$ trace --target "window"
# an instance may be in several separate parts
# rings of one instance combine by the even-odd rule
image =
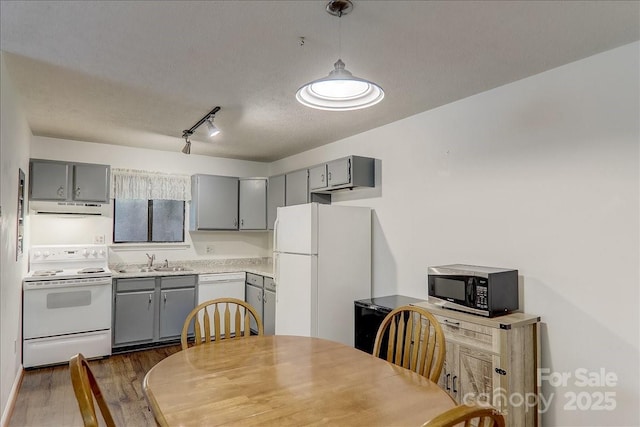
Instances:
[[[184,242],[185,201],[175,200],[115,199],[114,204],[114,234],[113,239],[114,243],[166,242]]]

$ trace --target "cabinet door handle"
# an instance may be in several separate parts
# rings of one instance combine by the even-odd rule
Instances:
[[[451,374],[447,373],[446,376],[446,389],[447,391],[450,390],[449,382]]]
[[[242,219],[241,219],[240,224],[241,228],[244,224],[244,220]]]
[[[266,304],[267,300],[267,296],[265,293],[263,296],[263,302],[265,302]]]
[[[453,392],[456,393],[457,393],[456,386],[456,382],[457,376],[453,376],[452,383]]]
[[[164,303],[166,304],[167,300],[167,295],[165,292],[163,295],[164,299]]]
[[[75,191],[75,197],[79,197],[80,195],[80,187],[77,187]]]
[[[149,294],[149,298],[148,303],[151,304],[152,302],[152,294]]]
[[[257,296],[257,300],[260,302],[262,301],[262,297],[259,293]]]
[[[236,217],[233,222],[234,227],[237,227],[238,226],[238,222]]]
[[[325,175],[323,174],[321,174],[321,182],[324,183],[325,181]]]
[[[60,186],[57,191],[58,196],[64,196],[64,187],[62,186]]]
[[[328,181],[331,181],[332,175],[331,177],[331,172],[328,172]]]

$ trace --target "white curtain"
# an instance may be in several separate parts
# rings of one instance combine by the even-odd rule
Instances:
[[[189,175],[171,174],[138,170],[111,168],[112,194],[115,199],[151,199],[176,200],[191,201],[191,178]]]

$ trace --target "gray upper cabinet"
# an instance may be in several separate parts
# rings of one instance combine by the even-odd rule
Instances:
[[[267,205],[267,226],[269,230],[273,230],[277,212],[277,208],[285,206],[285,174],[268,178]]]
[[[309,169],[309,187],[310,191],[327,188],[327,164],[322,164],[317,166],[316,166]]]
[[[239,212],[240,218],[239,229],[244,230],[265,230],[267,227],[266,221],[267,199],[267,180],[264,178],[244,178],[239,180]]]
[[[109,203],[109,185],[110,165],[73,163],[48,160],[32,159],[30,163],[30,200],[96,202]]]
[[[344,158],[329,162],[327,165],[327,175],[328,187],[334,187],[352,183],[351,182],[351,166],[352,158]]]
[[[366,157],[354,156],[347,157],[338,159],[311,168],[310,171],[316,170],[316,176],[321,176],[324,170],[326,174],[326,182],[324,186],[321,186],[322,182],[318,180],[314,185],[310,185],[310,192],[330,192],[335,190],[358,187],[375,187],[375,159]]]
[[[109,177],[110,167],[105,165],[83,164],[73,164],[73,199],[77,201],[108,201],[109,191]]]
[[[192,197],[190,213],[190,230],[234,230],[238,229],[238,194],[239,178],[235,177],[196,174],[192,176]]]
[[[308,182],[308,170],[306,169],[292,172],[285,174],[285,202],[286,206],[297,205],[307,203],[309,195]]]

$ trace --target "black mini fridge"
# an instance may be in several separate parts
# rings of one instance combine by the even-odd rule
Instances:
[[[394,309],[401,306],[425,301],[424,300],[400,295],[389,295],[391,296],[377,297],[369,299],[358,300],[354,302],[355,324],[355,348],[372,354],[376,335],[379,327],[387,314]],[[385,336],[382,342],[382,348],[386,347]]]

